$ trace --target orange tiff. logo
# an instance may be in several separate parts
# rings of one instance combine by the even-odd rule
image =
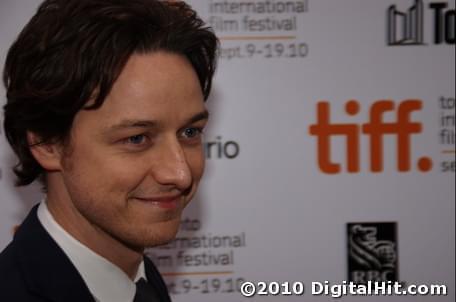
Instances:
[[[373,172],[382,172],[384,156],[383,151],[383,135],[395,135],[397,147],[397,170],[401,172],[406,172],[410,170],[411,162],[411,135],[421,133],[422,129],[422,124],[418,122],[414,122],[409,119],[412,112],[421,110],[422,106],[422,100],[410,99],[399,103],[397,110],[395,107],[395,102],[391,100],[381,100],[374,102],[370,109],[369,117],[370,121],[361,125],[353,123],[337,124],[330,122],[330,106],[329,102],[322,101],[317,103],[317,122],[309,127],[310,134],[317,137],[318,159],[318,164],[321,171],[330,174],[336,174],[341,172],[340,164],[332,162],[330,157],[331,151],[331,138],[334,136],[344,136],[346,139],[346,161],[347,171],[351,173],[357,173],[360,169],[360,158],[359,154],[360,144],[360,133],[369,136],[370,152],[370,170]],[[349,115],[353,116],[359,113],[360,107],[359,103],[355,100],[350,100],[345,105],[345,112]],[[432,169],[432,160],[427,157],[421,157],[418,161],[417,166],[420,171],[426,172]],[[395,122],[387,122],[383,121],[383,116],[385,112],[396,110]]]

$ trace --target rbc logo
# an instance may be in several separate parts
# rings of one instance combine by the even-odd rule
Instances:
[[[353,123],[337,124],[331,122],[330,117],[330,103],[321,101],[317,105],[317,122],[309,127],[310,134],[317,137],[318,160],[318,164],[321,171],[328,174],[335,174],[340,173],[341,169],[340,164],[332,162],[330,157],[331,151],[331,137],[336,136],[344,136],[346,139],[346,161],[347,171],[351,173],[356,173],[360,171],[360,133],[369,136],[370,154],[370,170],[373,172],[383,172],[383,139],[384,135],[396,135],[397,157],[397,170],[400,172],[408,172],[411,168],[411,135],[421,133],[422,129],[422,124],[418,122],[414,122],[409,119],[412,112],[421,110],[423,101],[410,99],[402,101],[395,109],[395,103],[391,100],[381,100],[377,101],[371,106],[369,116],[370,121],[361,125]],[[350,100],[345,105],[345,112],[349,115],[353,116],[359,114],[360,106],[358,102],[354,100]],[[417,166],[420,171],[426,172],[432,169],[432,160],[427,157],[421,157],[417,162]],[[384,122],[383,117],[384,113],[389,111],[396,111],[395,122]]]

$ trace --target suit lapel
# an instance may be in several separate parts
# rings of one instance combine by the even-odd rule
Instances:
[[[162,302],[171,302],[166,285],[163,280],[160,274],[153,263],[152,262],[147,256],[144,256],[144,261],[146,274],[148,281],[148,283],[152,285],[155,289],[160,299],[159,301]]]
[[[47,299],[51,301],[82,302],[94,302],[93,298],[79,273],[69,259],[60,248],[43,227],[39,221],[37,215],[37,205],[31,211],[16,233],[14,241],[16,259],[28,289],[36,295]]]

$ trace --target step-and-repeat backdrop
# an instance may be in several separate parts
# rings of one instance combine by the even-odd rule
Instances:
[[[206,134],[207,170],[198,195],[183,215],[181,229],[175,241],[167,245],[146,251],[165,276],[174,302],[288,301],[328,301],[337,295],[337,283],[398,280],[404,285],[447,285],[447,296],[345,296],[341,290],[342,301],[455,301],[455,1],[435,0],[301,0],[291,1],[269,0],[188,0],[217,33],[221,41],[220,61],[213,92],[208,104],[211,114],[211,124]],[[16,161],[0,131],[0,249],[11,240],[14,226],[20,223],[32,205],[42,199],[38,186],[22,189],[14,188],[11,167]],[[9,46],[36,9],[39,0],[0,0],[0,52],[2,65]],[[243,281],[254,281],[260,293],[248,299],[239,294]],[[265,289],[270,295],[261,295],[261,281],[278,283]],[[277,285],[283,294],[274,297]],[[3,87],[0,102],[5,103]]]

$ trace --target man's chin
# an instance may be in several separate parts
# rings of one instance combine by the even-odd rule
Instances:
[[[165,228],[156,228],[146,233],[142,238],[140,243],[142,247],[147,248],[154,247],[167,244],[173,240],[174,240],[177,234],[179,227],[178,223],[177,225],[170,225]]]

